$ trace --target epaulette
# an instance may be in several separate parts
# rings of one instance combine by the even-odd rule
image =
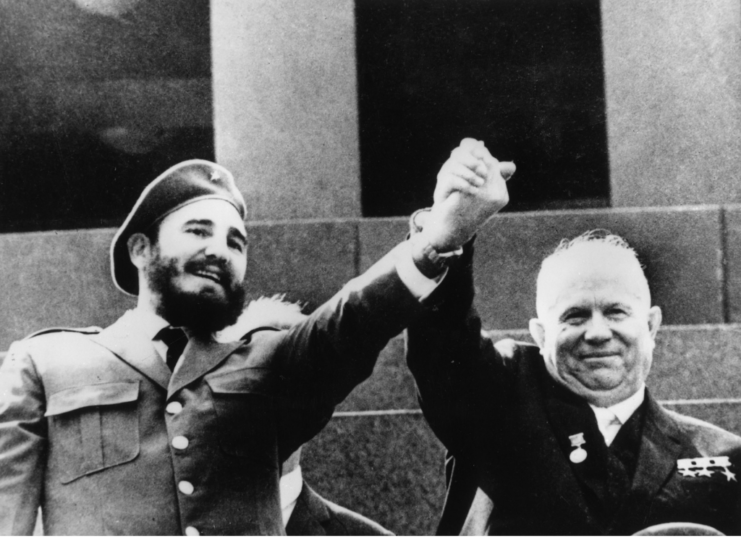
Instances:
[[[24,340],[30,339],[41,335],[59,332],[70,332],[82,334],[96,334],[100,333],[103,329],[99,327],[95,326],[80,328],[56,327],[43,329],[35,332],[25,337]]]
[[[278,332],[284,329],[279,328],[271,326],[261,326],[250,330],[241,337],[240,340],[249,341],[254,333],[261,331],[273,331]]]

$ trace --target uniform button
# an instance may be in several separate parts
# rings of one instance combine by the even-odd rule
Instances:
[[[200,536],[200,532],[195,528],[190,526],[185,528],[185,532],[186,536]]]
[[[172,439],[172,446],[176,449],[182,450],[187,448],[189,444],[189,440],[186,437],[182,436],[177,436]]]
[[[179,490],[184,494],[189,495],[191,495],[194,491],[194,487],[190,482],[186,481],[181,481],[178,485]]]
[[[174,415],[175,415],[181,412],[183,408],[182,404],[178,402],[174,401],[174,402],[169,403],[166,408],[167,413]]]

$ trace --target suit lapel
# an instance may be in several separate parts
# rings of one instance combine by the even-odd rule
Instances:
[[[594,414],[586,402],[580,398],[568,392],[553,381],[548,379],[546,407],[549,421],[563,456],[559,459],[568,470],[564,469],[564,476],[570,476],[575,478],[602,500],[605,495],[605,478],[606,450],[603,437],[599,431]],[[577,434],[582,434],[585,441],[582,445],[582,449],[586,451],[586,459],[578,463],[571,463],[570,456],[575,449],[572,443],[570,437]],[[571,480],[573,492],[580,492],[580,488],[576,480]],[[579,494],[579,504],[585,505],[583,496]]]
[[[170,372],[166,365],[157,353],[151,341],[143,337],[134,325],[131,310],[112,325],[105,329],[99,334],[91,336],[91,340],[95,342],[113,353],[134,368],[161,386],[166,389],[170,379]]]
[[[528,456],[538,463],[531,467],[539,474],[529,476],[533,483],[542,483],[544,494],[539,496],[546,512],[555,515],[564,528],[573,528],[573,521],[579,521],[579,534],[598,534],[600,528],[588,506],[582,486],[582,480],[573,469],[577,465],[569,462],[569,455],[572,450],[569,435],[588,432],[582,420],[591,410],[555,382],[545,368],[543,359],[539,356],[532,361],[525,361],[523,365],[524,375],[520,376],[520,394],[524,403],[520,422],[528,426],[520,431],[523,445],[538,448]],[[590,446],[584,445],[589,457],[594,457],[595,441],[587,439]],[[534,419],[545,411],[544,420]]]
[[[304,482],[302,489],[290,518],[286,527],[286,531],[288,535],[302,535],[306,536],[325,535],[327,534],[324,524],[330,520],[330,515],[327,508],[316,493],[307,485]]]
[[[642,520],[648,512],[652,501],[674,471],[676,462],[682,451],[682,435],[672,418],[667,414],[646,390],[646,414],[636,468],[631,490],[627,500],[617,518],[618,520],[628,518],[635,521]]]
[[[191,338],[188,343],[181,359],[172,375],[169,385],[168,398],[179,390],[201,377],[214,368],[245,342],[239,341],[222,344],[209,340]]]

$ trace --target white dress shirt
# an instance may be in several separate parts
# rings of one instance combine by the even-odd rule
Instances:
[[[645,398],[645,384],[642,384],[639,390],[627,399],[619,403],[607,408],[599,407],[589,404],[596,417],[599,429],[603,436],[608,447],[612,444],[622,425],[624,425],[643,402]]]
[[[303,485],[302,474],[300,464],[295,469],[280,478],[279,487],[283,524],[286,526],[296,505],[299,496],[302,490]]]

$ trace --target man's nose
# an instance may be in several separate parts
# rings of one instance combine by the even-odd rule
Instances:
[[[206,246],[205,251],[206,256],[211,257],[215,257],[223,259],[228,259],[228,255],[229,251],[226,239],[222,239],[217,237],[211,237],[208,242]]]
[[[588,322],[585,335],[584,337],[587,342],[602,342],[608,340],[612,337],[612,332],[607,319],[600,313],[595,313]]]

